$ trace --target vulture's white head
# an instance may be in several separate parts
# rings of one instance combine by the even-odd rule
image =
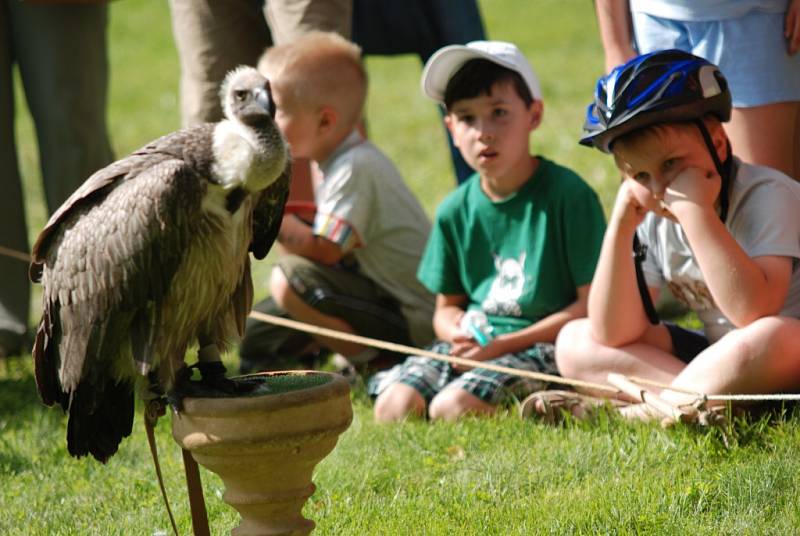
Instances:
[[[269,81],[253,67],[241,66],[229,72],[221,86],[220,95],[225,118],[214,130],[214,175],[225,189],[242,187],[252,192],[260,191],[272,184],[283,172],[289,159],[287,145],[274,120],[275,108],[270,89]]]
[[[254,126],[273,119],[275,114],[275,109],[270,90],[269,81],[254,68],[247,66],[241,66],[228,73],[221,86],[220,93],[224,114],[227,119],[240,121],[245,124]]]

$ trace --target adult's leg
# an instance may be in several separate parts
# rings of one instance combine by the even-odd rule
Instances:
[[[725,128],[731,140],[733,153],[745,161],[778,169],[796,180],[800,180],[800,174],[795,166],[795,160],[800,149],[800,129],[797,124],[797,115],[800,108],[800,55],[788,55],[786,39],[783,34],[785,14],[752,10],[742,17],[710,23],[696,23],[687,25],[693,37],[692,52],[717,64],[729,83],[733,104],[732,118]]]
[[[618,348],[604,345],[596,341],[592,333],[589,319],[579,319],[571,322],[564,326],[559,334],[556,344],[556,361],[560,374],[565,377],[602,384],[606,383],[608,373],[614,372],[626,375],[637,376],[664,383],[670,383],[687,365],[672,354],[672,343],[668,330],[664,325],[650,326],[638,342]],[[597,396],[608,396],[608,392],[588,389],[579,389],[583,392]]]
[[[206,122],[219,121],[222,117],[219,94],[219,87],[227,72],[240,65],[256,65],[259,57],[272,42],[262,9],[263,0],[170,0],[173,33],[180,60],[181,70],[181,81],[180,85],[182,121],[185,126]]]
[[[0,7],[0,141],[0,183],[2,190],[0,197],[0,212],[3,222],[0,226],[0,246],[24,253],[28,251],[27,231],[25,217],[24,203],[18,165],[14,132],[13,65],[11,31],[11,22],[8,2],[1,2]],[[29,297],[30,285],[27,275],[27,263],[4,255],[0,255],[0,337],[0,354],[9,354],[16,353],[21,342],[22,336],[26,332],[29,312]]]
[[[13,30],[15,51],[29,107],[36,126],[42,172],[48,208],[51,213],[90,175],[113,160],[106,122],[108,67],[106,33],[108,8],[106,4],[67,5],[12,2]]]
[[[731,142],[734,153],[744,161],[774,168],[797,180],[800,180],[800,111],[800,101],[775,103],[761,106],[733,109],[730,122],[724,125]]]
[[[434,17],[434,25],[438,33],[439,42],[437,48],[452,44],[465,44],[471,41],[486,39],[485,30],[479,7],[475,0],[462,0],[458,10],[453,10],[449,0],[423,0]],[[463,182],[475,172],[466,162],[458,149],[453,144],[449,130],[445,128],[449,148],[456,178],[457,185]],[[424,65],[434,51],[421,51],[420,57]],[[443,109],[440,105],[439,110],[443,115]]]
[[[276,44],[288,43],[307,33],[315,30],[335,32],[350,40],[351,33],[353,6],[352,0],[267,0],[265,7],[266,17]]]
[[[328,31],[337,33],[350,40],[352,28],[353,0],[267,0],[264,7],[264,13],[276,45],[289,43],[312,31]],[[295,158],[293,162],[289,204],[296,203],[304,204],[313,202],[313,171],[307,158]]]

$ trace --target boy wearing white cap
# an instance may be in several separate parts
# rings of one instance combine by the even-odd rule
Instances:
[[[426,64],[422,77],[423,92],[446,107],[445,123],[465,160],[477,173],[446,197],[437,210],[436,220],[416,276],[437,297],[433,324],[438,340],[433,346],[434,351],[518,369],[557,374],[552,343],[566,321],[586,316],[586,301],[605,227],[603,211],[594,191],[578,175],[546,158],[529,154],[529,136],[541,122],[543,106],[539,82],[529,63],[515,45],[494,40],[442,47]],[[403,363],[370,379],[369,392],[375,399],[375,418],[379,421],[395,421],[413,415],[452,420],[467,414],[491,414],[505,401],[519,399],[545,386],[542,382],[478,368],[467,370],[442,362],[412,355]],[[477,314],[478,326],[469,322]]]

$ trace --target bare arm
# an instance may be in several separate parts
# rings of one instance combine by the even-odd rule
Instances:
[[[450,354],[478,361],[486,361],[505,354],[517,352],[527,349],[540,342],[554,342],[561,328],[569,321],[586,316],[589,284],[577,288],[577,300],[563,309],[547,316],[526,328],[513,332],[500,335],[494,338],[490,343],[483,347],[479,345],[471,338],[460,344],[454,344]],[[464,367],[455,367],[461,369]]]
[[[715,211],[713,202],[718,196],[720,180],[718,175],[695,168],[687,168],[676,177],[667,190],[664,200],[680,223],[691,246],[710,292],[721,311],[736,327],[742,327],[761,317],[776,314],[782,309],[789,288],[791,276],[791,259],[787,257],[767,256],[752,258],[744,251],[727,229]]]
[[[520,351],[530,347],[539,342],[554,342],[561,328],[569,321],[586,317],[587,311],[587,304],[590,286],[586,284],[577,288],[577,297],[575,301],[564,308],[541,319],[530,326],[518,331],[501,335],[495,339],[499,345],[501,350],[498,355]]]
[[[286,252],[298,255],[326,265],[333,265],[343,257],[343,250],[335,243],[327,239],[314,234],[311,226],[293,215],[289,214],[284,216],[277,239]]]
[[[594,336],[599,342],[611,346],[621,346],[634,341],[643,335],[649,324],[638,289],[632,252],[633,237],[637,226],[643,219],[649,208],[641,206],[633,196],[628,188],[627,180],[620,187],[604,238],[598,263],[588,301],[588,314]],[[657,295],[657,290],[651,288],[650,292],[654,302]]]
[[[605,55],[605,67],[607,73],[617,66],[625,62],[636,55],[632,45],[633,32],[629,5],[627,0],[595,0],[595,7],[601,39]]]
[[[436,336],[441,340],[452,343],[465,340],[467,338],[463,333],[460,327],[460,320],[464,314],[467,301],[467,295],[452,295],[436,294],[435,308],[433,318],[433,326]]]

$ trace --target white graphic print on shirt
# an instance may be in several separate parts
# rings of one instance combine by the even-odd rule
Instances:
[[[522,295],[525,281],[524,265],[525,259],[525,252],[521,252],[519,259],[509,258],[504,259],[493,254],[497,274],[491,285],[488,295],[482,304],[482,308],[485,313],[498,316],[521,316],[521,309],[518,302],[518,298]]]

